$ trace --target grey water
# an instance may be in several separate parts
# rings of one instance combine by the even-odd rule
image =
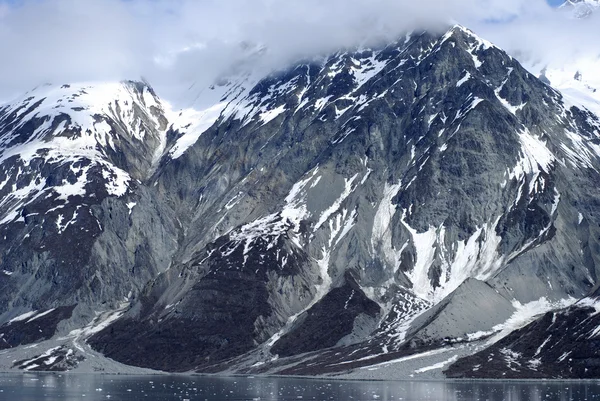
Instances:
[[[576,401],[600,399],[600,382],[551,382],[547,381],[531,382],[468,382],[464,381],[404,382],[346,381],[311,379],[243,377],[154,376],[97,375],[69,374],[0,374],[0,400],[15,401],[144,400],[148,401],[185,400],[267,400],[271,401],[290,400],[401,400],[405,401],[420,400],[451,401],[476,400],[503,401],[564,401],[569,400]]]

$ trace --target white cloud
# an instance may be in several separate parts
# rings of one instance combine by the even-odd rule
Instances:
[[[0,20],[7,16],[10,10],[10,6],[7,4],[0,4]]]
[[[0,65],[0,87],[3,94],[48,82],[75,81],[93,79],[115,79],[132,74],[138,74],[145,62],[145,53],[153,50],[141,34],[144,29],[135,18],[131,18],[126,8],[121,2],[111,0],[109,8],[100,1],[62,0],[58,1],[28,1],[23,5],[10,9],[0,21],[0,51],[2,58]]]
[[[296,58],[333,51],[339,48],[393,39],[408,29],[436,27],[454,18],[515,53],[525,51],[534,56],[546,53],[558,59],[578,48],[594,48],[599,29],[593,24],[594,20],[574,22],[550,9],[543,0],[129,0],[24,0],[21,6],[0,6],[0,98],[23,91],[43,82],[62,83],[76,81],[134,79],[145,76],[161,90],[168,94],[168,89],[184,87],[195,81],[206,83],[225,71],[243,57],[240,43],[261,44],[270,50],[264,60],[269,67],[281,65]]]

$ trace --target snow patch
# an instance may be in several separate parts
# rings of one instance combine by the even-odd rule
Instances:
[[[358,91],[362,86],[378,74],[385,68],[389,61],[382,60],[378,60],[377,57],[380,53],[374,52],[371,56],[365,59],[358,60],[352,59],[353,63],[350,69],[350,73],[354,76],[355,86],[354,92]]]
[[[260,119],[262,120],[263,124],[264,125],[268,123],[273,120],[286,111],[286,109],[285,105],[282,105],[272,110],[269,110],[265,111],[260,114]]]
[[[55,307],[44,312],[37,314],[28,320],[26,323],[29,323],[38,319],[51,313],[57,309]]]
[[[131,203],[127,203],[127,205],[126,205],[128,209],[128,214],[131,215],[133,208],[138,204],[135,202],[129,202]]]
[[[575,306],[580,307],[587,307],[595,309],[595,313],[593,314],[600,314],[600,301],[596,299],[589,297],[579,300],[575,305]]]
[[[187,109],[180,111],[178,115],[172,114],[169,120],[174,121],[172,127],[173,129],[184,133],[176,142],[169,152],[171,159],[178,159],[192,146],[196,143],[202,134],[215,124],[228,103],[221,102],[202,110]]]
[[[551,311],[568,307],[574,304],[577,300],[572,297],[557,301],[549,301],[545,296],[537,300],[526,304],[522,304],[517,301],[513,301],[513,306],[516,310],[510,318],[505,322],[493,327],[493,331],[497,333],[488,340],[488,345],[494,344],[514,331],[523,327],[536,320],[539,316]]]
[[[20,315],[10,320],[8,323],[9,324],[17,322],[26,320],[36,315],[37,313],[37,311],[31,311]]]
[[[451,348],[442,348],[444,349],[439,349],[425,352],[408,356],[393,360],[361,368],[362,369],[372,370],[376,370],[381,367],[387,367],[387,366],[408,361],[422,358],[436,355],[441,354],[448,352],[452,350]],[[374,358],[379,355],[376,355],[371,357]]]
[[[458,355],[454,355],[454,356],[445,361],[440,362],[436,364],[419,369],[415,370],[415,373],[419,373],[418,374],[426,372],[433,370],[437,370],[442,369],[446,366],[455,362],[458,360]]]
[[[410,234],[416,253],[416,260],[414,268],[407,275],[413,284],[413,291],[421,298],[437,303],[459,287],[467,278],[475,278],[484,281],[488,279],[501,268],[504,259],[499,254],[497,250],[501,240],[495,230],[500,218],[479,228],[469,239],[455,243],[450,249],[446,249],[445,234],[445,227],[431,227],[423,233],[419,233],[406,222],[407,211],[405,209],[401,222]],[[437,252],[440,258],[441,272],[439,280],[439,287],[433,287],[429,276],[429,272]]]
[[[540,138],[533,135],[526,129],[519,133],[519,140],[521,144],[521,157],[514,168],[509,174],[509,179],[513,179],[522,180],[525,176],[530,176],[529,194],[533,193],[535,189],[541,172],[550,173],[552,165],[556,160],[552,153],[546,146],[546,145]]]
[[[382,252],[387,264],[393,268],[394,274],[399,267],[401,252],[397,252],[394,248],[392,242],[392,232],[391,221],[396,212],[396,205],[392,204],[392,199],[396,196],[402,187],[402,183],[391,185],[386,182],[384,188],[382,200],[380,202],[374,218],[371,239],[371,245],[373,252],[379,247]]]
[[[471,74],[467,71],[465,72],[465,76],[460,79],[455,86],[460,87],[465,83],[471,78]]]

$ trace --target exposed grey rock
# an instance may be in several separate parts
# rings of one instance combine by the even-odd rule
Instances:
[[[309,303],[314,294],[310,284],[316,281],[316,277],[312,276],[309,257],[294,244],[283,236],[259,237],[249,250],[241,243],[222,238],[209,246],[208,255],[201,260],[194,260],[181,272],[171,269],[143,295],[140,306],[133,309],[130,314],[93,338],[90,343],[109,357],[126,363],[163,370],[172,370],[175,365],[182,371],[199,368],[250,351],[257,345],[267,340],[281,328],[289,316],[298,312]],[[124,347],[124,343],[136,344],[132,347]],[[276,298],[271,294],[277,294],[282,298]],[[282,258],[287,262],[282,266]]]
[[[63,332],[88,323],[98,309],[114,308],[127,297],[136,293],[152,278],[168,267],[178,229],[170,212],[141,183],[150,179],[154,169],[154,156],[165,146],[162,137],[167,128],[167,122],[160,102],[150,87],[142,83],[126,82],[98,88],[85,86],[40,87],[21,100],[0,109],[0,176],[3,181],[0,190],[0,237],[0,257],[5,274],[0,275],[0,323],[12,319],[15,310],[33,310],[78,305],[70,322],[63,326]],[[113,98],[104,98],[106,90]]]

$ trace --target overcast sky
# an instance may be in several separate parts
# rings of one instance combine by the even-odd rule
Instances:
[[[524,53],[532,57],[566,58],[583,49],[600,52],[596,38],[600,35],[599,20],[574,21],[553,9],[543,0],[104,0],[0,0],[0,96],[2,100],[45,82],[60,83],[83,81],[134,79],[144,76],[162,93],[172,96],[168,89],[198,81],[202,84],[211,80],[241,59],[241,43],[264,45],[268,50],[267,63],[276,67],[296,58],[332,51],[338,48],[383,40],[390,40],[408,29],[419,27],[437,27],[452,20],[462,23],[488,39],[516,54]]]

